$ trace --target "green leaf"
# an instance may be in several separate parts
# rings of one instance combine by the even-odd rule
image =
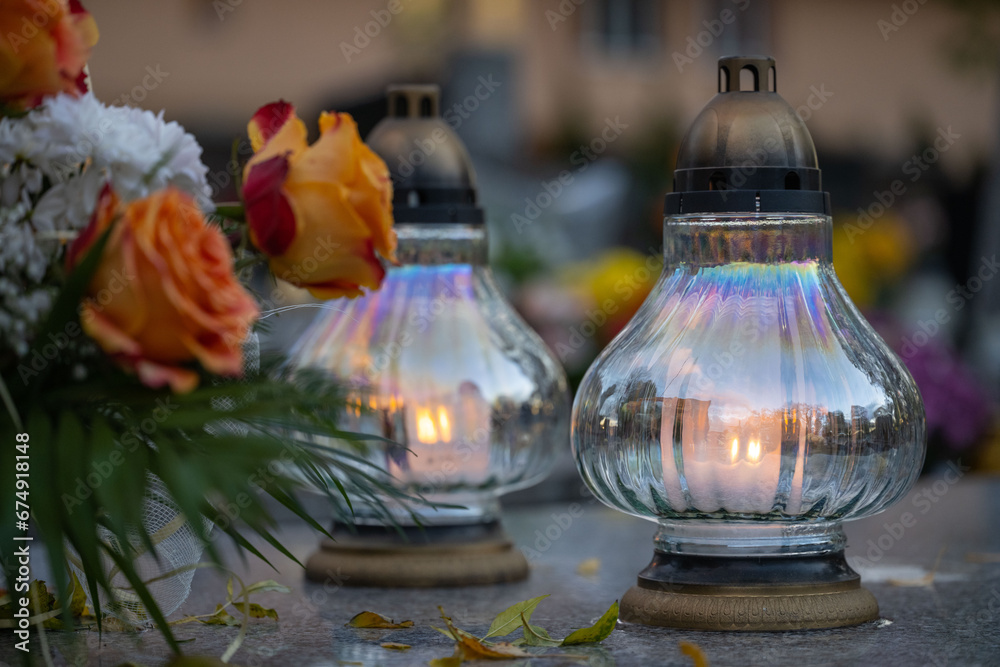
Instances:
[[[279,620],[277,611],[274,609],[264,607],[256,603],[249,603],[248,615],[253,618],[270,618],[276,621]],[[241,610],[243,606],[241,602],[238,606]]]
[[[432,629],[436,631],[449,638],[454,640],[454,636],[448,630],[444,629],[434,626],[428,626]]]
[[[530,621],[531,616],[538,604],[550,595],[546,594],[520,602],[510,606],[496,617],[491,624],[487,633],[482,639],[510,634],[522,625],[522,617],[526,622]]]
[[[245,213],[243,205],[238,203],[225,203],[216,205],[215,211],[215,215],[235,221],[242,222],[245,220]]]
[[[456,643],[456,653],[467,659],[473,660],[486,659],[509,659],[525,657],[531,657],[531,655],[513,644],[505,642],[491,643],[477,638],[471,634],[455,626],[450,618],[445,615],[443,608],[439,606],[441,617]]]
[[[199,619],[200,622],[206,625],[214,625],[235,626],[240,624],[240,621],[227,612],[222,604],[217,604],[215,614],[205,619]]]
[[[34,354],[40,354],[43,347],[50,343],[50,336],[55,336],[65,330],[69,322],[78,322],[80,304],[99,265],[105,247],[117,221],[113,221],[88,250],[86,254],[66,279],[55,300],[48,315],[35,336],[32,351],[25,358],[34,358]],[[53,363],[46,365],[32,381],[33,394],[37,396],[46,378],[57,364]]]
[[[244,597],[252,593],[268,592],[291,593],[291,589],[272,580],[264,580],[248,585],[241,597]]]
[[[547,631],[540,627],[531,625],[526,618],[522,614],[521,618],[524,632],[522,644],[530,646],[540,646],[547,647],[558,646],[562,644],[562,640],[558,640],[551,638]]]
[[[587,628],[582,628],[574,631],[562,641],[562,645],[565,646],[600,642],[607,638],[615,629],[618,617],[619,607],[617,599],[600,619],[593,625]]]
[[[80,583],[75,573],[70,571],[72,587],[72,593],[70,605],[70,611],[73,617],[78,618],[82,617],[85,613],[87,598],[86,591]]]

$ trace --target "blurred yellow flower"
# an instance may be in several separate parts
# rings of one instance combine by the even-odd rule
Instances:
[[[558,280],[582,299],[591,302],[593,306],[608,315],[604,339],[609,340],[632,317],[651,290],[662,270],[662,259],[658,253],[647,255],[629,248],[617,247],[609,250],[595,259],[568,265],[559,272]]]
[[[875,221],[869,228],[858,233],[858,228],[848,228],[840,217],[834,223],[832,244],[835,269],[842,284],[855,304],[862,308],[874,305],[880,292],[900,279],[909,269],[914,259],[915,249],[905,222],[897,216],[886,214]]]

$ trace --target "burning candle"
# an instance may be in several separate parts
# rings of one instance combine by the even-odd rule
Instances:
[[[473,383],[462,383],[456,395],[417,403],[412,410],[400,404],[397,411],[402,415],[406,435],[403,440],[408,450],[388,458],[388,470],[400,481],[417,487],[475,485],[489,479],[489,439],[490,407]]]
[[[741,412],[743,419],[729,415],[740,412],[730,407],[713,407],[712,401],[674,398],[663,399],[660,443],[664,484],[671,506],[678,511],[691,509],[706,513],[723,512],[731,514],[768,513],[772,509],[781,471],[781,431],[780,418],[765,413]]]

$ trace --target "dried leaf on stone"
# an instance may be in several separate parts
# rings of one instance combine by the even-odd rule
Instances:
[[[709,667],[709,663],[707,657],[701,648],[697,645],[689,642],[681,641],[679,643],[679,647],[682,653],[687,656],[692,658],[693,662],[693,667]]]
[[[397,629],[410,628],[415,624],[410,620],[403,621],[399,623],[395,623],[390,619],[380,614],[369,611],[363,611],[356,615],[346,624],[348,627],[363,628],[392,629]]]
[[[218,603],[214,614],[206,618],[197,619],[202,623],[208,625],[216,625],[235,626],[240,624],[240,621],[227,612],[224,606]]]
[[[530,621],[531,616],[535,609],[541,601],[550,596],[547,594],[516,603],[509,607],[498,615],[492,622],[488,631],[481,639],[485,639],[495,636],[506,636],[522,626],[522,617]]]
[[[428,663],[429,667],[460,667],[464,659],[459,655],[458,655],[434,659]]]
[[[619,607],[618,601],[615,601],[604,615],[593,625],[589,627],[576,630],[573,632],[562,641],[563,646],[600,642],[607,638],[615,629],[618,617]]]
[[[255,618],[271,618],[275,620],[279,620],[277,611],[274,609],[264,607],[256,603],[250,603],[248,611],[250,617]],[[239,611],[243,611],[243,605],[241,602],[235,605]]]
[[[455,642],[462,658],[471,660],[480,659],[508,659],[530,657],[531,655],[518,647],[508,642],[486,643],[469,633],[454,626],[451,619],[445,615],[443,608],[439,607],[441,617]]]
[[[1000,552],[996,553],[984,552],[970,552],[965,555],[965,561],[976,563],[1000,563]]]
[[[932,586],[937,572],[944,554],[947,549],[947,545],[941,549],[931,570],[923,576],[915,579],[897,579],[893,578],[886,580],[889,585],[901,587],[925,587]]]
[[[399,651],[404,651],[409,650],[413,646],[405,644],[392,642],[386,642],[379,645],[385,649]]]

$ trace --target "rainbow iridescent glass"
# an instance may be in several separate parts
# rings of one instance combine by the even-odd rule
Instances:
[[[656,547],[665,551],[712,554],[825,552],[844,547],[840,521],[875,514],[903,496],[921,469],[925,448],[924,415],[919,393],[908,371],[850,302],[831,265],[831,219],[812,215],[733,215],[672,216],[665,224],[665,271],[638,313],[591,367],[577,392],[572,423],[574,452],[581,474],[600,499],[616,509],[661,523]]]
[[[497,517],[499,495],[537,483],[549,473],[558,447],[564,446],[568,435],[569,401],[564,373],[540,339],[504,300],[486,263],[486,234],[482,226],[451,224],[398,224],[400,266],[390,267],[380,289],[359,299],[331,301],[297,342],[291,354],[291,367],[321,368],[344,382],[348,405],[338,424],[345,430],[379,436],[379,440],[367,440],[362,454],[371,462],[388,472],[386,479],[403,490],[420,493],[433,502],[461,505],[465,508],[431,510],[418,506],[391,506],[399,522],[411,522],[410,509],[418,513],[425,524],[485,522]],[[354,507],[359,524],[382,522],[374,504]],[[330,438],[322,440],[332,446],[349,446]]]

